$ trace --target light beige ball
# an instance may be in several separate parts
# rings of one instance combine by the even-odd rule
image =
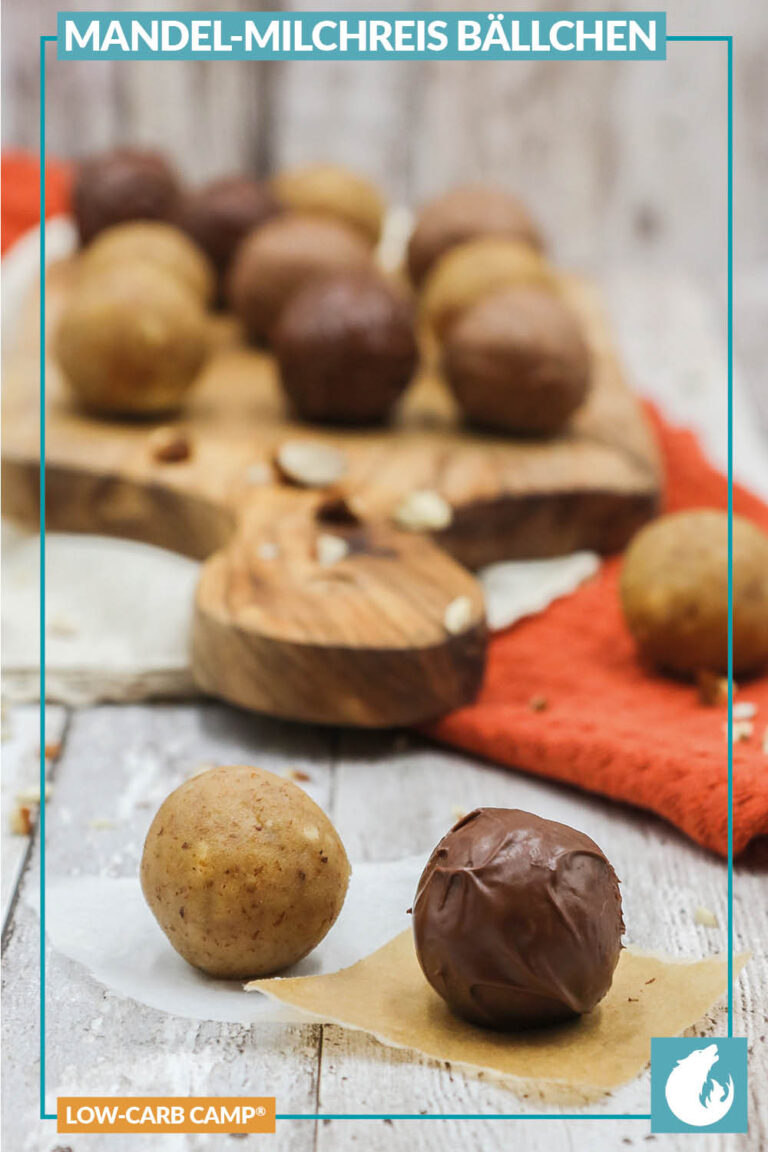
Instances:
[[[633,540],[625,557],[621,578],[621,598],[625,619],[642,656],[662,669],[687,677],[702,672],[727,673],[728,603],[728,529],[725,511],[702,509],[668,514],[644,527]],[[737,515],[733,522],[733,667],[737,677],[756,672],[768,665],[768,535],[753,523]]]
[[[119,270],[130,263],[146,263],[176,279],[206,307],[212,303],[216,289],[216,278],[213,266],[201,248],[176,226],[160,221],[132,221],[105,229],[81,254],[78,264],[81,279],[108,271]]]
[[[410,278],[415,285],[421,285],[427,275],[441,257],[452,248],[477,237],[490,236],[522,242],[538,250],[543,248],[542,238],[538,228],[522,202],[504,189],[486,185],[470,184],[454,188],[432,199],[420,209],[408,247],[407,261]]]
[[[426,281],[421,299],[421,317],[426,326],[442,340],[462,313],[483,298],[506,288],[526,286],[557,290],[557,280],[551,267],[542,255],[524,242],[483,236],[452,248],[435,264]]]
[[[336,920],[347,892],[350,868],[342,842],[327,816],[302,789],[292,782],[258,767],[237,766],[212,768],[181,785],[163,802],[148,831],[141,863],[141,884],[147,903],[173,946],[190,964],[218,977],[244,979],[270,975],[293,965],[318,945]]]
[[[147,263],[129,263],[124,266],[87,277],[76,286],[61,315],[54,337],[54,351],[71,391],[86,408],[98,413],[117,416],[162,414],[178,407],[200,372],[210,349],[210,334],[206,314],[192,293],[173,277]]]
[[[381,233],[386,207],[384,200],[375,185],[357,173],[341,166],[330,164],[318,164],[289,169],[277,174],[272,183],[273,190],[279,202],[289,209],[297,212],[321,215],[338,220],[352,227],[372,245],[377,244]]]

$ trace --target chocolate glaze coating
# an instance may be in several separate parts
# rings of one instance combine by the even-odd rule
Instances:
[[[181,202],[178,223],[197,243],[207,253],[220,275],[224,274],[238,245],[247,234],[281,211],[281,206],[268,186],[254,179],[242,176],[230,176],[212,182],[189,192]]]
[[[250,336],[257,340],[268,340],[281,311],[293,294],[313,279],[339,270],[371,266],[370,248],[357,233],[341,223],[318,217],[288,213],[269,221],[247,235],[238,248],[228,274],[225,289],[228,300]]]
[[[526,434],[550,435],[557,432],[585,399],[590,379],[589,351],[576,318],[555,294],[536,287],[510,288],[482,299],[461,316],[449,331],[444,348],[444,373],[469,422],[479,426]]]
[[[496,236],[524,242],[537,249],[543,248],[542,236],[524,205],[515,197],[501,189],[479,185],[468,185],[456,188],[426,203],[421,210],[408,246],[407,261],[410,276],[414,284],[420,285],[430,270],[442,255],[454,246],[479,236]]]
[[[520,1029],[564,1021],[593,1009],[609,990],[620,953],[623,922],[618,881],[608,860],[589,836],[566,826],[516,809],[479,808],[458,822],[436,847],[421,877],[412,913],[417,956],[428,982],[457,1014],[476,1024],[497,1029]]]
[[[149,219],[170,220],[175,214],[180,196],[180,185],[174,170],[164,156],[155,152],[124,148],[89,156],[79,164],[72,193],[73,212],[82,243],[86,244],[105,228],[128,220]]]
[[[408,384],[417,366],[418,353],[410,306],[373,270],[354,270],[314,280],[296,293],[283,310],[274,332],[274,348],[286,392],[299,416],[307,420],[362,424],[383,420]]]

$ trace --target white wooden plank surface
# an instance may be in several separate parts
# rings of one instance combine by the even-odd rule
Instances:
[[[72,716],[50,803],[48,859],[49,875],[104,872],[121,876],[135,873],[145,829],[160,798],[202,763],[249,761],[280,771],[299,766],[312,777],[306,786],[334,818],[352,859],[384,859],[429,850],[454,819],[454,808],[468,809],[477,804],[517,805],[581,826],[604,847],[622,877],[629,941],[640,946],[700,956],[724,946],[725,868],[656,819],[604,801],[433,748],[413,736],[337,735],[259,720],[216,705],[147,705],[91,709]],[[545,1106],[535,1098],[521,1099],[504,1088],[386,1048],[364,1035],[332,1027],[197,1025],[112,996],[70,961],[49,952],[48,1063],[49,1105],[57,1093],[276,1093],[280,1112],[527,1112]],[[490,1150],[506,1148],[512,1135],[521,1149],[582,1148],[595,1139],[605,1148],[644,1143],[648,1133],[644,1123],[532,1121],[512,1128],[499,1121],[355,1121],[281,1122],[276,1147],[282,1150],[372,1148],[415,1150],[449,1147]],[[11,1148],[26,1152],[50,1152],[57,1145],[49,1131],[28,1122],[37,1104],[37,1038],[29,1023],[36,1011],[37,918],[27,902],[37,883],[36,851],[10,929],[5,962],[4,1030],[14,1058],[6,1063],[6,1134]],[[710,1138],[713,1149],[760,1147],[759,1131],[766,1132],[766,1102],[757,1100],[766,1069],[763,990],[768,973],[764,944],[768,933],[764,896],[766,859],[757,853],[737,870],[735,923],[737,947],[752,947],[756,954],[737,988],[735,1029],[752,1039],[752,1135],[749,1142]],[[646,1111],[649,1085],[646,1076],[594,1106],[595,1111]],[[143,1139],[142,1148],[202,1149],[221,1146],[220,1138]],[[693,911],[701,903],[719,915],[720,929],[696,926]],[[702,1033],[723,1034],[725,1017],[720,1009],[702,1024]],[[89,1140],[91,1148],[136,1147],[123,1137]]]
[[[70,156],[128,140],[166,147],[193,180],[230,169],[265,171],[280,163],[332,159],[353,164],[381,182],[392,198],[413,200],[434,192],[451,180],[492,176],[529,197],[552,235],[554,249],[567,261],[603,268],[620,261],[648,258],[679,266],[713,284],[724,262],[725,176],[725,46],[700,44],[672,44],[665,63],[566,62],[374,63],[122,62],[58,62],[50,50],[47,74],[49,95],[48,138],[51,155]],[[739,268],[756,271],[768,260],[768,139],[764,127],[768,88],[768,29],[763,6],[753,0],[678,0],[669,10],[669,31],[678,34],[734,34],[736,242]],[[38,148],[38,36],[54,32],[58,0],[25,0],[4,6],[4,145]],[[298,9],[315,6],[307,0],[263,0],[262,7]],[[379,8],[442,8],[441,3],[381,1]],[[212,7],[206,0],[167,0],[165,10]],[[631,0],[616,0],[610,7],[618,11],[654,7]],[[259,8],[255,0],[233,0],[228,8]],[[69,9],[92,8],[91,0],[70,0]],[[337,0],[338,9],[356,9],[358,0]],[[152,8],[154,0],[133,0],[132,9]],[[464,8],[484,8],[479,0],[463,0]],[[574,0],[559,0],[561,9],[579,8]]]
[[[162,797],[205,763],[255,762],[279,772],[295,766],[310,774],[306,788],[325,807],[330,795],[329,734],[269,723],[221,707],[203,706],[107,707],[74,713],[56,775],[56,787],[49,803],[47,869],[49,875],[105,874],[128,875],[136,873],[145,831]],[[73,963],[50,951],[48,961],[48,1108],[53,1111],[57,1094],[276,1094],[287,1112],[313,1112],[321,1030],[315,1025],[253,1029],[211,1023],[199,1024],[159,1013],[108,993]],[[49,1125],[33,1124],[38,1089],[37,1030],[29,1025],[37,1017],[38,919],[32,908],[39,875],[39,851],[36,846],[6,943],[3,1025],[7,1052],[3,1087],[6,1100],[14,1102],[3,1114],[9,1149],[44,1152],[57,1146]],[[142,1137],[142,1148],[198,1150],[215,1146],[216,1137]],[[280,1146],[298,1152],[313,1146],[314,1126],[305,1124],[284,1130]],[[116,1152],[137,1146],[130,1137],[110,1136],[105,1144]]]

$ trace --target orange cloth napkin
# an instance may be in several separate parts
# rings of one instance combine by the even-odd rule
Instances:
[[[3,153],[0,168],[2,182],[2,253],[22,235],[39,222],[39,166],[37,160],[28,154],[21,152]],[[46,217],[68,211],[71,177],[69,166],[49,159],[46,164]]]
[[[649,809],[673,823],[700,844],[724,856],[727,852],[727,708],[703,706],[695,688],[654,674],[640,664],[622,618],[618,596],[619,558],[607,561],[593,580],[537,616],[521,622],[492,638],[484,685],[476,703],[452,713],[427,729],[430,736],[493,761],[564,782]],[[768,756],[762,747],[768,719],[768,676],[742,683],[734,699],[753,702],[758,708],[752,739],[734,745],[734,853],[742,851],[753,837],[768,833]],[[727,507],[727,479],[706,462],[692,433],[671,427],[649,406],[665,461],[667,476],[666,510],[700,507]],[[734,510],[768,529],[768,506],[741,487],[734,486]],[[547,707],[537,712],[529,705],[533,696],[546,697]]]

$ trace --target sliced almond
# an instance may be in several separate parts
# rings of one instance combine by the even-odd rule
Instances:
[[[321,441],[303,439],[285,441],[279,447],[276,454],[275,461],[283,477],[289,481],[302,487],[319,488],[331,486],[339,481],[346,471],[346,461],[342,453],[333,447]]]
[[[12,834],[18,836],[30,836],[33,828],[30,807],[22,805],[17,805],[11,813],[10,825]]]
[[[703,906],[699,906],[695,909],[694,916],[694,921],[696,925],[710,927],[718,927],[719,923],[716,915],[707,908]]]
[[[41,794],[39,785],[35,785],[24,789],[18,792],[15,798],[17,803],[28,806],[39,806],[41,801]],[[52,794],[52,788],[50,784],[46,784],[45,789],[45,799],[48,800]]]
[[[468,629],[472,622],[473,616],[473,607],[470,598],[466,595],[458,597],[449,603],[445,610],[443,620],[446,631],[453,635],[459,635]]]
[[[733,743],[747,742],[752,738],[754,731],[754,725],[753,721],[744,719],[745,720],[733,720],[732,737]],[[724,726],[724,730],[727,738],[728,732],[727,722]]]
[[[317,537],[316,546],[316,556],[320,565],[326,567],[331,566],[341,561],[349,555],[350,549],[348,542],[340,536],[323,533]]]
[[[161,427],[154,430],[150,437],[150,452],[155,460],[162,463],[173,463],[186,461],[191,455],[191,446],[189,438],[181,429],[170,427]]]
[[[393,518],[400,527],[410,531],[438,531],[449,526],[453,517],[453,509],[440,493],[429,489],[417,489],[407,495],[395,508]]]

